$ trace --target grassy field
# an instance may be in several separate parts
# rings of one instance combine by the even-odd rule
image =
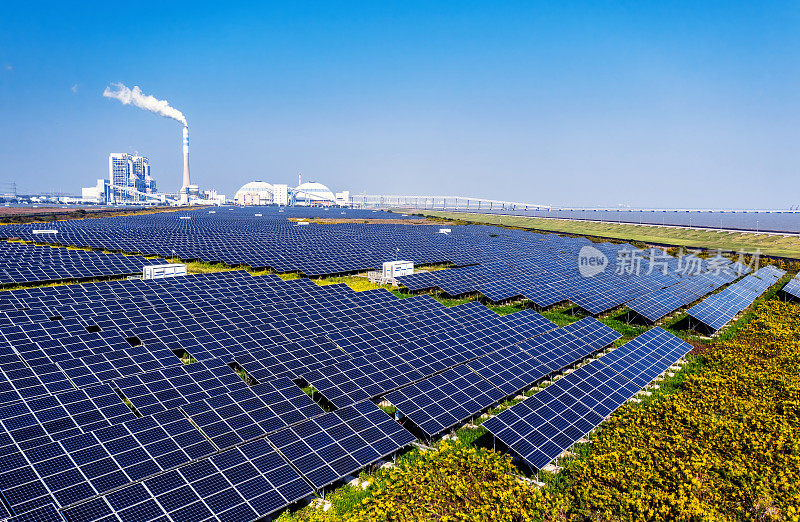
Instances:
[[[428,216],[466,222],[488,224],[553,232],[583,235],[637,242],[665,244],[693,248],[722,249],[728,251],[744,251],[749,253],[759,249],[762,254],[800,259],[800,237],[736,232],[721,232],[707,230],[630,224],[606,223],[556,219],[445,212],[419,210],[415,212]]]

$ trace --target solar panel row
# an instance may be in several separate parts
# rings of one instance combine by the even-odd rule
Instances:
[[[773,285],[784,275],[785,271],[769,265],[761,268],[757,272],[748,275],[739,281],[729,286],[720,292],[709,296],[699,303],[689,308],[688,315],[703,324],[713,331],[719,330],[729,322],[739,313],[745,309],[760,295]]]
[[[690,278],[685,278],[668,287],[644,295],[625,304],[631,310],[651,322],[655,322],[674,311],[695,301],[707,294],[735,280],[738,276],[736,271],[728,270],[717,274],[707,273]]]
[[[795,277],[788,282],[782,289],[785,295],[790,296],[795,299],[800,299],[800,272]]]
[[[55,248],[20,243],[0,242],[0,285],[8,285],[28,283],[41,283],[65,280],[98,278],[141,273],[143,266],[164,263],[164,259],[146,259],[141,256],[127,256],[119,254],[108,254],[92,251]],[[30,240],[40,241],[40,238],[31,237]]]
[[[573,239],[557,245],[558,251],[548,253],[547,259],[520,259],[523,251],[515,251],[495,253],[492,262],[483,262],[477,265],[433,272],[424,272],[399,277],[398,281],[413,291],[436,288],[455,296],[477,292],[496,302],[514,298],[527,298],[539,306],[546,307],[562,301],[571,301],[592,314],[598,314],[624,304],[652,322],[675,310],[732,281],[748,270],[719,256],[699,270],[680,270],[693,256],[673,258],[658,250],[641,251],[628,245],[599,244],[607,258],[621,258],[608,264],[614,270],[606,270],[591,277],[584,277],[578,270],[579,253],[586,240]],[[631,253],[636,253],[634,265],[628,269],[624,264]]]
[[[429,226],[411,227],[402,225],[346,223],[321,226],[314,225],[300,226],[286,218],[311,217],[330,217],[324,209],[290,209],[280,212],[274,206],[254,212],[250,209],[238,209],[210,214],[202,210],[86,220],[61,221],[47,224],[10,225],[0,226],[0,237],[40,241],[100,250],[115,251],[167,258],[176,256],[186,260],[198,259],[209,262],[224,262],[232,266],[246,265],[255,268],[271,268],[279,272],[300,271],[309,276],[343,273],[380,267],[383,261],[395,259],[399,251],[419,264],[450,261],[458,263],[468,262],[472,257],[456,247],[456,242]],[[398,215],[350,210],[342,218],[403,218]],[[43,227],[58,230],[57,234],[35,235],[32,230]]]
[[[646,385],[686,354],[691,346],[661,329],[656,327],[558,380],[541,391],[486,421],[483,426],[518,455],[534,469],[541,469],[595,428],[609,415]]]
[[[428,439],[459,424],[548,375],[558,371],[609,345],[619,338],[620,334],[593,318],[586,318],[558,330],[552,322],[549,327],[538,321],[538,330],[532,333],[531,338],[476,358],[464,365],[459,365],[434,376],[387,394],[386,399],[415,424]]]

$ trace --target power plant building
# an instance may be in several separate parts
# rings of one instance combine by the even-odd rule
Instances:
[[[147,198],[143,195],[156,193],[156,183],[150,174],[149,160],[145,157],[137,155],[131,155],[124,153],[111,153],[109,157],[109,166],[110,202],[119,203],[139,203]]]
[[[236,193],[234,200],[237,205],[268,205],[272,204],[282,206],[294,205],[299,206],[345,206],[350,204],[350,191],[335,193],[325,185],[314,181],[302,183],[293,188],[285,184],[271,184],[258,180],[243,185]]]
[[[273,186],[268,183],[260,181],[254,181],[246,184],[237,191],[234,197],[235,204],[249,206],[269,205],[274,203],[273,190]]]
[[[273,192],[273,200],[274,204],[281,206],[285,206],[289,205],[290,201],[290,187],[286,184],[272,184]]]
[[[336,204],[336,198],[334,193],[326,186],[318,182],[304,182],[294,189],[293,194],[294,204],[298,206],[330,206]]]

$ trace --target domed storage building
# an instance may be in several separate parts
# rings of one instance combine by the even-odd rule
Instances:
[[[335,194],[326,186],[320,183],[312,181],[303,183],[293,190],[293,197],[295,205],[302,206],[328,206],[336,204]]]
[[[262,181],[254,181],[246,184],[237,191],[234,197],[235,203],[239,205],[268,205],[273,203],[273,185]]]

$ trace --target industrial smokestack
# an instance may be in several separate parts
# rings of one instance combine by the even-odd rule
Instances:
[[[188,133],[188,127],[184,125],[183,132],[183,178],[181,192],[188,193],[189,187],[191,185],[189,165],[189,156]]]
[[[181,191],[182,194],[188,194],[191,183],[188,159],[188,126],[187,121],[182,112],[174,108],[165,100],[160,100],[150,95],[145,95],[137,85],[130,89],[122,83],[115,83],[110,87],[106,87],[102,95],[108,98],[117,99],[125,105],[133,105],[137,107],[177,121],[183,124],[183,175]]]

